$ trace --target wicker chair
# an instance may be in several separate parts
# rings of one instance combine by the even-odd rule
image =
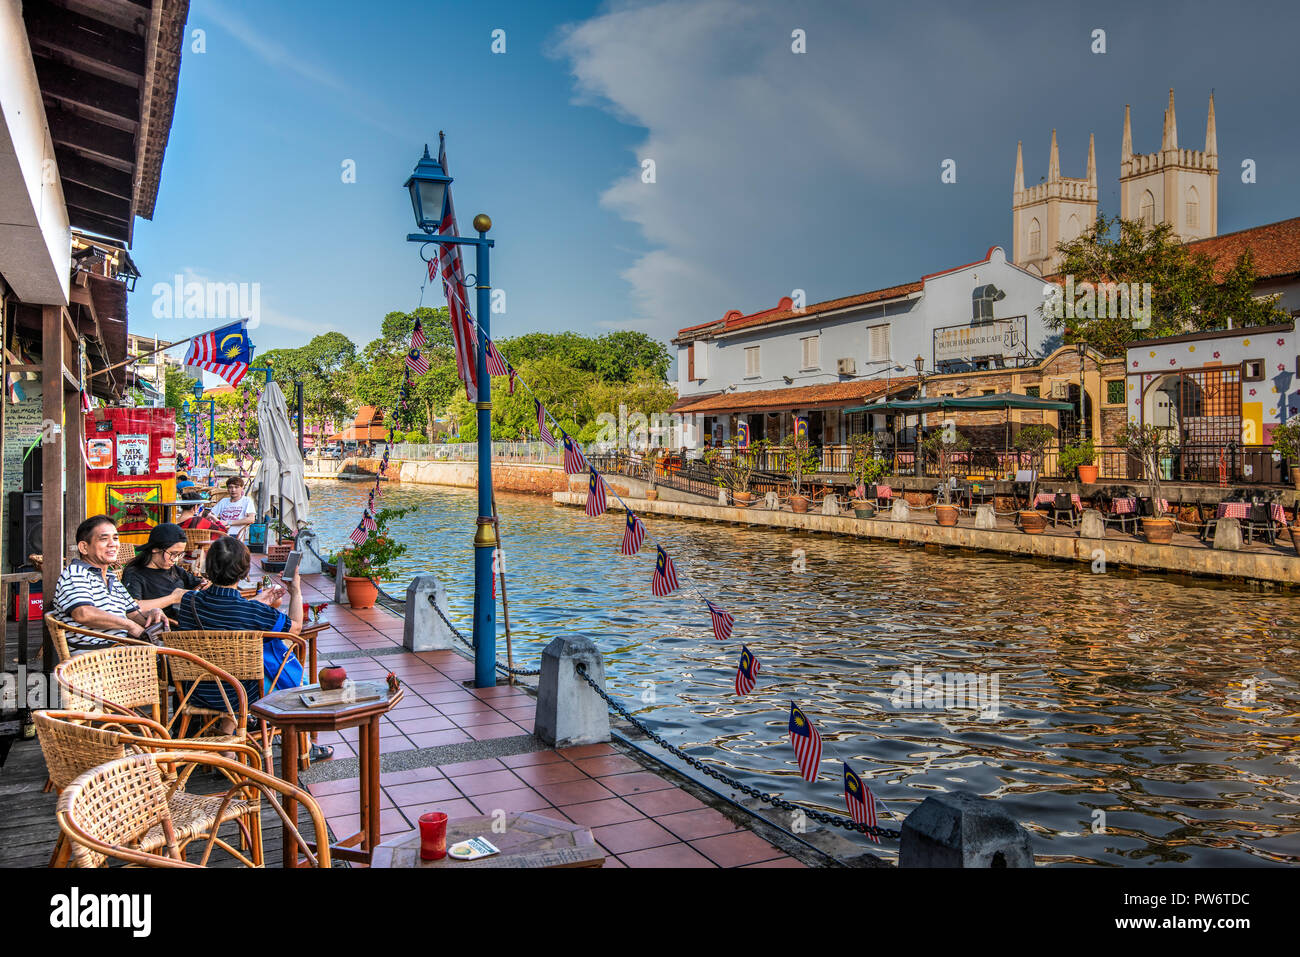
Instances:
[[[77,867],[101,867],[108,858],[148,867],[206,867],[213,848],[219,844],[232,853],[236,853],[217,837],[217,828],[209,828],[199,863],[190,863],[183,857],[183,847],[195,838],[186,836],[186,826],[172,812],[164,769],[194,765],[214,767],[236,780],[219,799],[216,817],[224,820],[239,797],[253,792],[265,797],[287,831],[284,853],[294,853],[300,845],[310,865],[327,869],[331,864],[326,825],[319,805],[306,792],[272,776],[211,754],[168,751],[121,757],[87,771],[63,789],[55,812],[61,832],[70,843],[72,859]],[[291,798],[306,808],[320,845],[312,854],[303,835],[281,805],[284,798]],[[142,849],[141,843],[155,831],[160,832],[163,845],[156,851]],[[249,864],[248,858],[234,854],[242,863]]]
[[[235,700],[224,715],[234,722],[233,734],[208,736],[205,740],[225,744],[249,744],[247,694],[234,676],[182,649],[149,645],[135,645],[106,648],[77,655],[59,664],[53,671],[68,709],[83,712],[105,710],[116,715],[138,716],[142,710],[152,723],[175,737],[185,737],[176,733],[185,702],[184,695],[176,712],[167,719],[159,687],[159,672],[182,661],[191,673],[216,679],[233,686]],[[269,766],[269,748],[264,737],[261,748],[265,766]]]
[[[117,558],[109,567],[114,570],[120,570],[128,563],[134,559],[137,550],[135,545],[131,543],[120,542]]]
[[[197,570],[195,574],[201,574],[204,566],[208,549],[214,540],[214,532],[210,529],[190,528],[184,530],[186,538],[186,555],[197,555],[195,566]]]
[[[115,636],[68,623],[58,618],[52,613],[45,613],[44,619],[59,661],[66,661],[72,656],[72,652],[120,645],[142,645],[150,643],[139,639]]]
[[[279,668],[268,683],[274,689],[292,654],[306,669],[308,644],[306,639],[287,633],[251,631],[185,631],[175,630],[167,633],[166,640],[169,647],[185,651],[194,659],[229,673],[242,681],[256,681],[261,688],[265,677],[263,642],[269,638],[281,638],[289,647],[290,655],[286,655]],[[198,681],[211,680],[211,674],[203,672],[187,660],[171,661],[171,679],[178,689],[189,688],[180,692],[181,702],[178,708],[179,736],[185,737],[191,721],[197,719],[200,735],[228,713],[206,707],[189,700]],[[261,731],[267,767],[272,767],[270,760],[271,730],[264,726]],[[301,752],[306,767],[310,749],[307,737],[303,732]]]
[[[36,730],[54,790],[61,792],[81,775],[102,764],[133,754],[152,751],[192,752],[235,751],[251,767],[260,770],[260,753],[256,748],[201,740],[177,741],[166,734],[166,730],[145,718],[84,712],[46,710],[34,712]],[[255,793],[224,806],[221,796],[191,794],[183,790],[191,767],[178,774],[172,770],[164,777],[169,789],[168,806],[182,856],[186,843],[229,821],[237,822],[248,856],[241,855],[220,839],[216,842],[247,865],[258,866],[264,864],[259,801]],[[141,837],[136,849],[154,853],[168,846],[162,829],[155,827]],[[50,862],[50,867],[66,867],[72,846],[61,831]]]

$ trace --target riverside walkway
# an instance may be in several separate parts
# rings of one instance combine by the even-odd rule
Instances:
[[[532,735],[535,697],[521,685],[473,689],[473,662],[454,651],[411,653],[402,647],[403,617],[382,607],[361,610],[330,603],[322,616],[331,625],[318,636],[319,664],[338,663],[356,680],[381,678],[391,670],[401,679],[407,693],[381,724],[381,833],[385,840],[414,829],[421,813],[438,809],[453,818],[504,811],[529,811],[587,826],[606,854],[604,867],[820,867],[832,862],[815,850],[794,840],[618,742],[552,750]],[[46,775],[39,745],[34,740],[17,742],[0,772],[0,867],[45,866],[58,836],[54,817],[55,795],[41,791]],[[334,745],[334,758],[311,766],[299,779],[318,800],[333,835],[354,833],[358,827],[356,730],[320,735],[320,743]],[[304,576],[303,599],[315,603],[333,599],[333,581],[325,575]],[[278,824],[264,817],[268,865],[279,865]]]

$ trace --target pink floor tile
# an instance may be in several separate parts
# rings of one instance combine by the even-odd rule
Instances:
[[[656,821],[682,840],[694,840],[733,832],[739,829],[735,823],[713,808],[703,808],[656,817]]]
[[[603,800],[562,806],[560,810],[575,823],[590,827],[616,824],[643,818],[639,811],[619,798],[609,798]]]
[[[643,771],[644,767],[624,755],[604,755],[588,758],[582,758],[572,761],[574,765],[592,777],[599,777],[609,775]]]
[[[782,857],[753,864],[743,865],[746,868],[806,868],[807,865],[791,857]]]
[[[558,753],[567,759],[572,760],[602,755],[615,754],[616,750],[609,743],[597,743],[586,745],[558,749]]]
[[[671,788],[626,796],[627,802],[651,817],[706,807],[703,803],[680,788]]]
[[[504,757],[499,760],[507,766],[512,768],[555,763],[565,760],[557,753],[550,750],[542,750]]]
[[[603,846],[613,853],[621,855],[625,852],[639,850],[678,842],[673,834],[651,820],[644,819],[592,828],[593,837]]]
[[[521,781],[509,770],[502,769],[475,774],[454,776],[452,780],[457,788],[467,796],[502,791],[512,790],[523,786]]]
[[[586,779],[587,775],[579,768],[566,761],[555,762],[516,768],[515,772],[520,779],[531,784],[547,784]]]
[[[452,782],[444,778],[391,785],[384,787],[393,803],[399,806],[429,801],[461,798],[461,793]]]
[[[490,815],[499,809],[507,812],[524,811],[533,811],[552,807],[543,796],[528,788],[521,788],[513,790],[476,795],[470,798],[482,813]]]
[[[716,868],[717,865],[687,845],[679,843],[654,848],[622,853],[619,858],[628,868]]]
[[[420,781],[440,779],[443,775],[438,767],[422,767],[390,772],[381,772],[381,786],[405,784]]]
[[[741,831],[736,833],[728,834],[691,841],[693,847],[722,867],[735,867],[784,856],[783,852],[751,832]]]
[[[504,765],[495,758],[482,759],[445,765],[441,766],[441,770],[444,775],[451,778],[468,775],[502,770]]]
[[[409,805],[402,808],[414,826],[418,826],[418,818],[421,814],[429,812],[441,812],[447,814],[450,819],[480,817],[481,813],[468,799],[446,799]]]
[[[630,795],[675,787],[672,783],[651,772],[640,771],[632,773],[617,774],[600,778],[601,783],[618,795]]]
[[[536,785],[535,789],[556,806],[582,803],[615,797],[613,793],[595,780],[579,780],[575,781]]]
[[[487,740],[515,736],[527,733],[521,726],[510,723],[474,726],[464,729],[466,733],[476,740]]]

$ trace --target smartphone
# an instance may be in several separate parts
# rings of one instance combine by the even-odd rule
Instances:
[[[298,550],[294,550],[289,552],[286,558],[284,569],[281,573],[281,579],[287,583],[291,582],[296,573],[302,557],[302,552]]]

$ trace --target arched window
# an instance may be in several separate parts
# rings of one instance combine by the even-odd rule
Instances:
[[[1154,198],[1152,193],[1148,190],[1143,193],[1140,205],[1140,219],[1147,227],[1153,227],[1155,223],[1154,206]]]
[[[1195,187],[1189,187],[1186,196],[1186,225],[1190,228],[1199,228],[1199,196]]]
[[[1041,229],[1038,220],[1035,218],[1031,220],[1029,228],[1029,251],[1031,255],[1038,254],[1041,252]]]
[[[1071,215],[1067,223],[1063,238],[1067,242],[1077,239],[1081,232],[1081,227],[1077,215]]]

